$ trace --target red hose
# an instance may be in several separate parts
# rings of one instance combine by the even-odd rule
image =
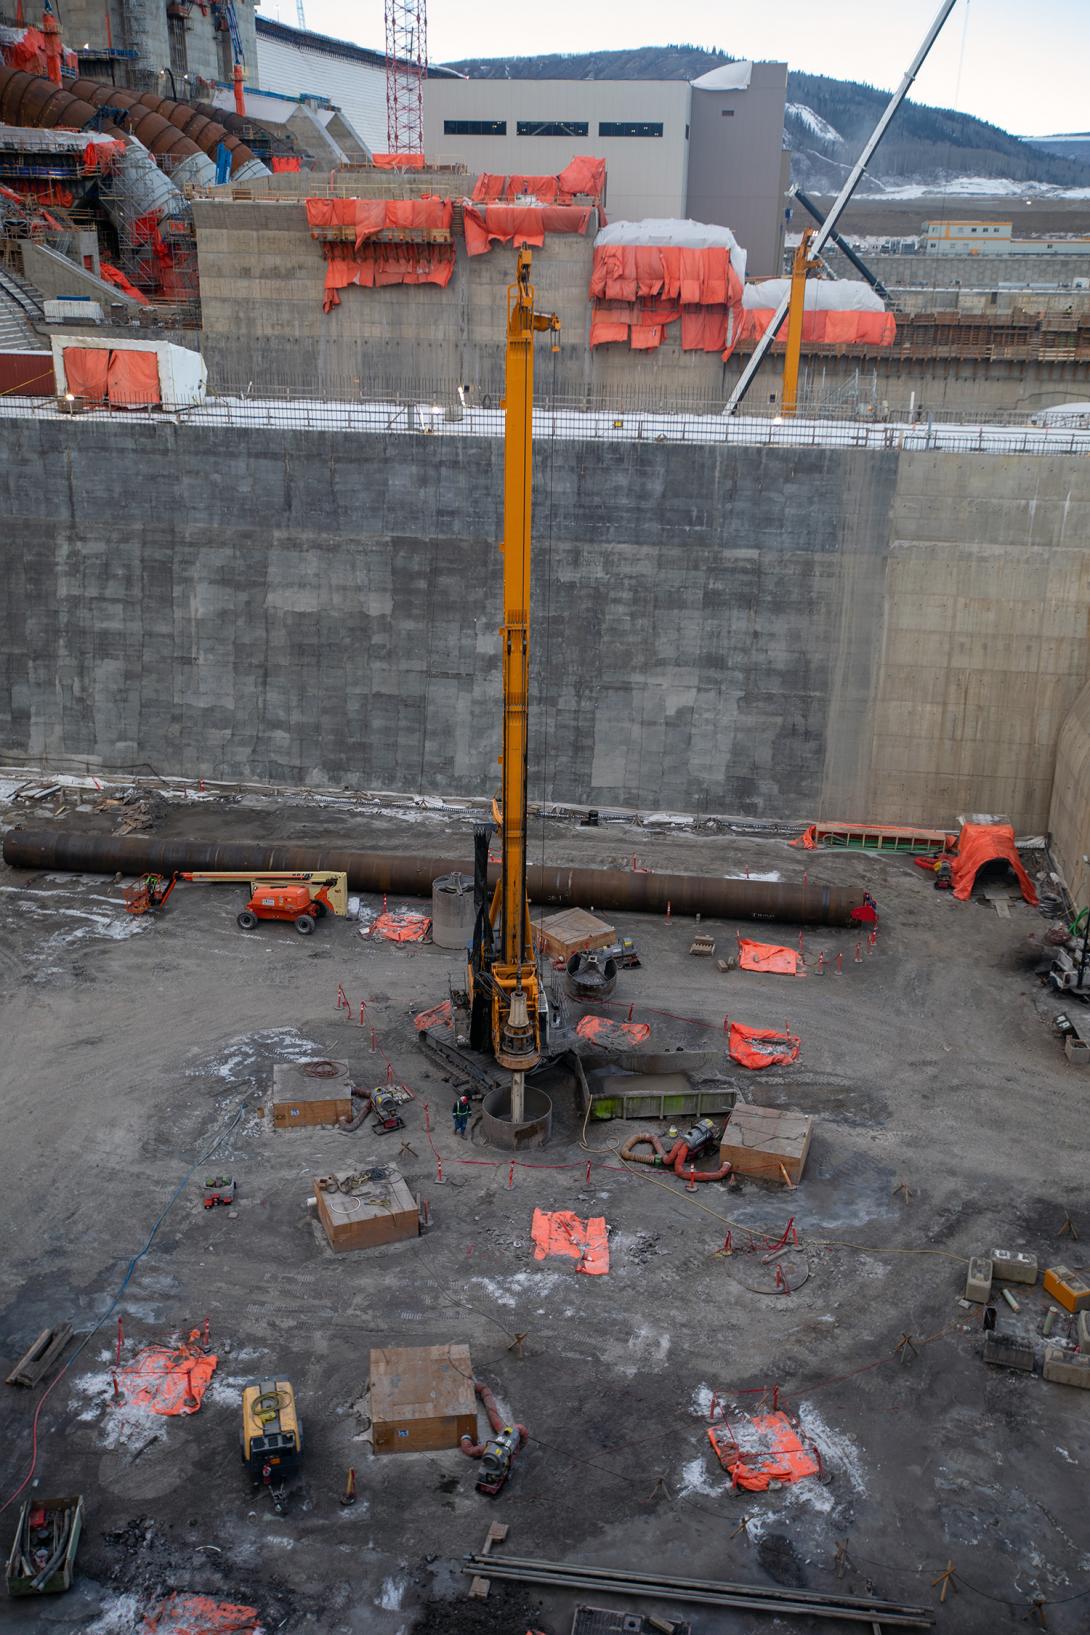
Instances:
[[[619,1157],[629,1162],[656,1165],[671,1168],[681,1179],[688,1179],[685,1165],[687,1160],[694,1180],[699,1182],[725,1180],[732,1172],[731,1162],[724,1162],[717,1170],[703,1172],[695,1171],[687,1145],[683,1138],[679,1138],[667,1153],[656,1133],[640,1132],[630,1137],[621,1148]],[[649,1143],[653,1150],[652,1157],[639,1153],[633,1149]]]
[[[499,1435],[505,1428],[505,1422],[500,1414],[493,1394],[488,1387],[475,1380],[473,1388],[485,1411],[494,1434]],[[460,1440],[460,1449],[467,1457],[480,1458],[484,1454],[485,1444],[473,1442],[467,1435]],[[519,1451],[529,1440],[528,1432],[525,1426],[516,1422],[513,1427],[519,1432]]]
[[[724,1181],[732,1172],[732,1164],[725,1160],[718,1169],[713,1171],[696,1171],[690,1159],[688,1172],[685,1168],[685,1161],[688,1155],[687,1150],[679,1152],[676,1146],[671,1156],[674,1160],[672,1167],[679,1178],[701,1182]],[[684,1147],[684,1143],[679,1142],[679,1146]]]

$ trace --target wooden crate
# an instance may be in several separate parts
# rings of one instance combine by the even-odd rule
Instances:
[[[735,1106],[724,1130],[720,1148],[720,1162],[730,1161],[737,1174],[782,1183],[784,1169],[792,1183],[798,1183],[804,1171],[812,1134],[813,1118],[796,1111],[764,1108],[746,1104]]]
[[[278,1129],[324,1126],[335,1126],[341,1117],[351,1117],[354,1112],[351,1095],[352,1080],[347,1062],[338,1060],[331,1063],[337,1070],[334,1076],[314,1076],[305,1071],[309,1064],[304,1062],[278,1063],[273,1067],[273,1087],[270,1108],[272,1124]]]
[[[389,1165],[375,1167],[365,1179],[367,1172],[343,1171],[326,1178],[315,1178],[313,1185],[319,1217],[331,1247],[337,1253],[366,1248],[419,1236],[419,1209],[413,1194],[397,1169]],[[328,1190],[322,1179],[351,1183],[351,1191]]]
[[[370,1356],[370,1395],[374,1453],[419,1452],[457,1448],[463,1434],[477,1440],[477,1410],[469,1348],[464,1344],[453,1344],[414,1348],[372,1349]]]
[[[614,927],[597,916],[580,908],[572,908],[550,916],[532,925],[535,945],[551,957],[568,959],[575,953],[612,946],[618,939]]]

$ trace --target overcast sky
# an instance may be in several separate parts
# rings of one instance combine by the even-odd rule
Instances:
[[[429,0],[429,54],[435,63],[468,57],[627,48],[680,39],[741,57],[786,60],[791,67],[862,81],[890,89],[896,86],[937,10],[939,0],[747,0],[691,0],[675,9],[655,0],[624,0],[590,6],[583,0],[554,0],[530,8],[505,0]],[[918,79],[914,94],[918,100],[975,114],[1017,134],[1043,134],[1090,129],[1090,0],[959,0]],[[384,43],[383,0],[304,0],[307,27],[379,49]],[[295,24],[296,0],[261,0],[262,15]]]

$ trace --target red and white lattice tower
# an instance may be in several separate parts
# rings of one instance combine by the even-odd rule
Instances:
[[[423,84],[427,74],[427,33],[426,0],[385,0],[387,119],[387,142],[390,153],[423,153]]]

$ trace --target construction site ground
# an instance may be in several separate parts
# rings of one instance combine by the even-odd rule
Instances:
[[[461,1562],[497,1520],[510,1525],[507,1554],[697,1577],[866,1593],[933,1607],[950,1634],[1038,1627],[1033,1598],[1044,1596],[1052,1635],[1085,1630],[1090,1616],[1089,1398],[1074,1389],[982,1363],[981,1307],[961,1307],[967,1258],[1003,1246],[1078,1267],[1083,1243],[1058,1234],[1067,1215],[1090,1242],[1085,1150],[1087,1074],[1067,1064],[1051,1018],[1065,1006],[1040,985],[1025,939],[1045,922],[1024,903],[956,902],[904,857],[796,851],[780,840],[650,826],[549,821],[543,839],[547,861],[739,875],[866,885],[882,914],[876,946],[856,961],[856,932],[806,928],[803,978],[728,972],[689,954],[692,920],[616,916],[638,945],[643,969],[621,974],[615,999],[653,1027],[652,1040],[723,1050],[723,1017],[799,1034],[799,1062],[755,1074],[721,1063],[754,1103],[803,1109],[816,1119],[807,1172],[797,1192],[753,1182],[686,1189],[663,1171],[623,1169],[615,1151],[641,1124],[591,1123],[584,1148],[571,1090],[558,1081],[552,1144],[519,1160],[452,1135],[450,1086],[419,1051],[412,1013],[441,1001],[463,970],[456,951],[367,941],[355,922],[326,919],[310,939],[276,923],[240,932],[237,888],[180,885],[161,916],[130,919],[110,878],[0,871],[0,1012],[6,1250],[0,1272],[0,1349],[6,1372],[42,1329],[70,1319],[80,1340],[101,1316],[161,1217],[120,1301],[124,1356],[208,1322],[219,1365],[199,1413],[165,1419],[113,1401],[117,1319],[111,1314],[39,1408],[32,1492],[85,1495],[86,1525],[71,1593],[0,1605],[0,1627],[131,1635],[166,1593],[183,1590],[258,1608],[264,1630],[380,1635],[567,1635],[576,1599],[495,1585],[487,1602],[469,1602]],[[531,1436],[498,1500],[475,1492],[476,1466],[457,1452],[374,1456],[367,1435],[369,1348],[467,1342],[475,1371]],[[154,801],[154,835],[314,840],[470,857],[472,814],[295,800]],[[414,1091],[403,1133],[273,1132],[263,1112],[275,1062],[311,1056],[347,1058],[360,1084],[384,1083],[387,1063]],[[755,1410],[773,1384],[820,1449],[829,1476],[734,1497],[705,1434],[712,1398]],[[305,1207],[315,1175],[394,1160],[432,1215],[420,1239],[335,1257]],[[305,1432],[305,1460],[281,1516],[245,1477],[238,1454],[242,1384],[272,1377],[292,1380]],[[605,1216],[611,1230],[609,1275],[582,1276],[571,1259],[535,1260],[529,1233],[534,1206]],[[15,1492],[31,1465],[41,1392],[2,1387],[3,1494]],[[794,1216],[807,1280],[788,1294],[756,1292],[770,1271],[746,1246],[752,1231],[775,1240]],[[638,1610],[691,1617],[696,1633],[845,1627],[646,1603]],[[1037,1334],[1048,1303],[1039,1285],[1016,1289],[1018,1317],[999,1302],[1000,1332]],[[9,806],[5,820],[112,829],[119,813],[90,809],[57,816]],[[724,954],[739,932],[798,945],[799,927],[704,922]],[[226,1169],[239,1178],[237,1205],[204,1212],[200,1181]],[[952,1562],[955,1588],[940,1607],[932,1582]],[[339,1504],[349,1466],[358,1472],[359,1503]],[[5,1552],[19,1501],[4,1510]]]

